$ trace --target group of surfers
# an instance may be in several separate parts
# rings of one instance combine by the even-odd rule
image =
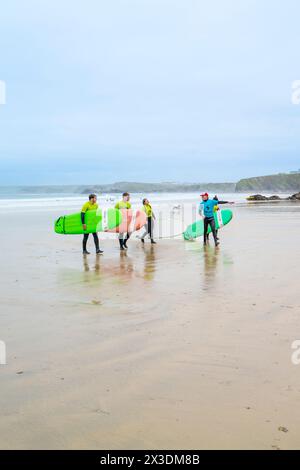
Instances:
[[[153,211],[152,207],[148,199],[144,197],[143,202],[142,210],[146,213],[147,222],[145,226],[145,231],[141,237],[141,242],[144,243],[146,235],[149,235],[152,244],[157,244],[153,237],[153,222],[155,219],[155,215]],[[90,194],[89,199],[83,206],[81,210],[81,219],[84,232],[87,228],[85,221],[85,215],[87,211],[92,210],[98,210],[97,195],[95,194]],[[128,192],[124,192],[122,196],[122,200],[116,203],[115,209],[122,210],[120,209],[131,210],[130,194]],[[127,232],[128,233],[119,233],[119,240],[120,250],[124,251],[128,249],[127,243],[129,239],[131,234]],[[98,254],[102,254],[104,252],[100,248],[98,234],[93,232],[93,236],[97,255]],[[83,237],[83,254],[90,254],[87,249],[87,242],[89,237],[89,233],[85,233]]]
[[[199,205],[199,215],[203,218],[204,226],[204,235],[203,242],[205,246],[209,240],[208,229],[210,225],[214,239],[215,245],[218,246],[220,242],[218,236],[218,232],[216,228],[214,214],[215,211],[219,210],[219,204],[226,204],[230,201],[220,201],[216,195],[213,199],[210,199],[208,193],[201,194],[202,201]],[[157,244],[153,237],[153,227],[155,216],[152,206],[147,198],[144,198],[142,209],[146,214],[147,220],[145,227],[145,231],[140,238],[141,242],[145,243],[145,238],[148,234],[152,244]],[[89,199],[83,206],[81,210],[81,220],[84,232],[87,230],[85,219],[86,212],[90,210],[98,210],[97,195],[95,194],[90,194]],[[124,192],[120,201],[115,204],[115,209],[123,209],[127,210],[131,209],[130,196],[129,192]],[[128,249],[127,243],[130,237],[131,233],[119,233],[119,243],[121,252]],[[102,254],[103,250],[100,249],[99,239],[97,233],[92,233],[96,250],[96,254]],[[90,254],[87,248],[87,242],[89,237],[89,233],[84,233],[83,240],[83,254],[86,255]]]

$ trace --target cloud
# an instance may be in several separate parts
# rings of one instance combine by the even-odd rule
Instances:
[[[0,108],[0,164],[3,181],[12,180],[12,175],[24,183],[39,180],[50,183],[54,179],[88,181],[94,173],[105,180],[146,178],[150,180],[191,178],[211,180],[232,179],[262,172],[273,173],[278,152],[282,152],[282,170],[300,166],[294,149],[299,147],[299,108],[291,105],[291,84],[298,72],[298,22],[300,6],[295,0],[287,0],[284,4],[267,0],[214,0],[208,3],[200,1],[152,0],[102,2],[90,0],[84,3],[78,1],[30,0],[24,5],[12,0],[1,10],[1,57],[2,69],[10,91],[9,104]],[[35,172],[24,172],[25,165],[34,165]],[[48,169],[59,162],[56,172]],[[195,169],[200,171],[195,178]]]

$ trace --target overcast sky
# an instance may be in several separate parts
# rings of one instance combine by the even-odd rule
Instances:
[[[94,183],[120,181],[234,181],[242,177],[300,169],[300,105],[292,105],[292,82],[300,78],[300,0],[149,0],[11,0],[0,5],[0,80],[6,81],[6,105],[0,105],[0,184],[51,184]]]

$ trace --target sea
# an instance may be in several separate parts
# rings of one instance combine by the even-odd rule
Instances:
[[[11,211],[48,211],[61,209],[64,213],[70,213],[79,210],[87,199],[87,195],[83,195],[68,193],[47,194],[43,193],[24,194],[7,189],[0,188],[0,212]],[[183,204],[199,204],[201,199],[199,193],[175,193],[177,192],[167,193],[131,193],[131,201],[133,208],[137,208],[142,205],[142,201],[144,197],[148,198],[154,208],[167,205],[172,209],[173,208]],[[222,194],[218,194],[219,199],[231,202],[240,205],[247,204],[247,198],[251,193],[226,193]],[[100,206],[104,208],[113,207],[116,202],[122,198],[122,194],[110,193],[98,195],[98,202]],[[291,193],[283,193],[278,195],[283,197],[288,197]],[[267,196],[271,196],[273,194],[267,193],[263,193]],[[212,198],[215,195],[211,194]]]
[[[152,205],[156,219],[154,223],[154,233],[156,238],[179,238],[189,225],[199,219],[198,209],[201,198],[199,193],[167,193],[131,193],[131,200],[133,211],[142,207],[142,198],[147,197]],[[25,194],[5,192],[0,189],[0,214],[25,216],[26,220],[31,217],[44,221],[49,230],[53,231],[54,224],[58,217],[74,213],[80,212],[82,206],[87,199],[88,195],[70,194]],[[232,210],[234,218],[239,218],[242,212],[248,212],[251,218],[254,214],[253,209],[253,203],[249,203],[246,198],[251,194],[239,193],[224,193],[218,195],[219,199],[231,203],[219,208],[223,209],[228,208]],[[255,210],[255,217],[263,216],[267,211],[274,210],[276,206],[279,210],[284,212],[292,204],[286,200],[281,202],[269,202],[258,204]],[[97,195],[100,208],[107,209],[114,206],[117,201],[121,199],[121,194],[110,193]],[[112,234],[101,233],[102,238],[110,238]],[[283,199],[291,194],[279,194]],[[140,237],[139,233],[135,233],[136,238]]]

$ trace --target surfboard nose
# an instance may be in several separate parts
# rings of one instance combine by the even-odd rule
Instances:
[[[64,232],[64,217],[59,217],[55,222],[55,232],[59,234],[63,234]]]

